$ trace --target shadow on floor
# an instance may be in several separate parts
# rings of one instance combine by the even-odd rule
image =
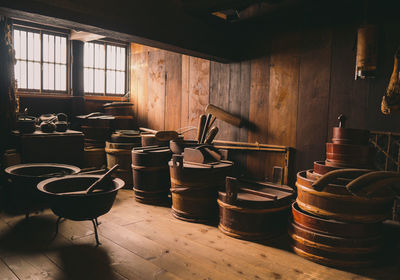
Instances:
[[[85,279],[107,280],[120,279],[111,269],[111,260],[106,250],[101,247],[97,247],[89,245],[71,244],[67,244],[57,245],[54,239],[55,233],[56,221],[57,217],[49,216],[32,216],[28,219],[23,218],[23,216],[13,218],[10,223],[10,227],[5,227],[0,230],[0,247],[3,252],[8,253],[15,253],[21,256],[27,256],[28,260],[30,255],[51,253],[57,255],[60,260],[57,264],[64,273],[63,277],[55,280],[68,280],[72,279],[76,280]]]
[[[110,266],[111,262],[107,251],[101,247],[96,247],[88,245],[72,245],[59,248],[57,251],[61,260],[63,270],[67,279],[82,280],[92,279],[101,280],[110,280],[117,279]]]

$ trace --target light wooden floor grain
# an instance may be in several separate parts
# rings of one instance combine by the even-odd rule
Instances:
[[[292,253],[289,248],[287,235],[264,243],[254,243],[231,238],[223,234],[214,226],[183,222],[172,217],[169,208],[165,207],[145,205],[135,202],[132,191],[121,190],[111,211],[100,218],[99,234],[101,246],[96,248],[91,222],[77,222],[66,220],[60,224],[59,233],[54,239],[55,224],[57,217],[49,210],[34,214],[28,221],[22,216],[8,216],[3,213],[0,217],[0,280],[33,279],[90,279],[103,280],[138,279],[221,279],[225,280],[238,279],[364,279],[399,279],[400,271],[398,256],[395,264],[375,268],[361,269],[357,271],[343,271],[312,263]]]

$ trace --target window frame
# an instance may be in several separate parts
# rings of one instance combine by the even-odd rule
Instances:
[[[41,25],[33,23],[29,23],[16,20],[13,20],[12,25],[12,31],[13,37],[15,29],[27,32],[40,33],[40,81],[40,89],[18,88],[17,86],[17,93],[30,93],[38,95],[40,94],[51,95],[71,95],[71,48],[72,50],[69,31],[64,29]],[[66,90],[53,90],[43,89],[43,67],[44,63],[43,56],[43,34],[54,36],[66,37]],[[57,65],[58,63],[54,62],[50,63],[48,62],[46,63]],[[14,46],[14,37],[13,38],[13,48]],[[20,61],[29,61],[28,59]]]
[[[92,67],[87,67],[83,66],[83,73],[86,69],[84,68],[104,70],[104,92],[101,93],[97,92],[85,92],[83,89],[83,96],[96,96],[119,97],[123,97],[129,94],[130,84],[130,77],[129,73],[130,65],[130,52],[129,43],[124,42],[107,38],[108,39],[102,39],[86,42],[87,43],[100,44],[104,46],[105,52],[105,62],[104,69],[100,68]],[[107,93],[107,69],[108,71],[107,64],[107,47],[108,45],[112,46],[121,47],[125,48],[125,85],[123,93]],[[84,53],[83,55],[83,61],[85,60]],[[122,71],[114,70],[117,72],[121,72]]]

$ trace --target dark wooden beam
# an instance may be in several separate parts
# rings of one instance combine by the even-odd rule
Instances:
[[[73,41],[72,42],[72,91],[74,96],[83,96],[84,90],[84,76],[83,69],[84,63],[83,65],[84,47],[84,42],[75,40]]]
[[[109,37],[159,48],[208,59],[224,62],[235,60],[235,50],[231,41],[232,33],[229,25],[221,24],[210,24],[187,14],[183,9],[179,0],[156,0],[150,1],[128,0],[88,0],[74,1],[52,0],[0,0],[0,14],[25,20],[44,23],[67,28],[85,31]]]

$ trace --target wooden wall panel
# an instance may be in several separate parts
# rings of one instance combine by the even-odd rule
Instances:
[[[147,120],[148,126],[156,130],[163,130],[164,128],[165,95],[165,56],[166,52],[161,50],[157,50],[155,51],[150,51],[148,55],[148,94],[147,107],[148,105]]]
[[[257,142],[260,143],[268,143],[268,114],[269,94],[268,96],[270,79],[269,64],[270,58],[267,56],[259,59],[252,60],[250,70],[251,74],[250,78],[251,80],[250,84],[249,121],[254,124],[256,130],[249,131],[248,137],[248,141],[253,143]],[[248,153],[247,164],[250,175],[254,177],[265,178],[265,158],[257,152]]]
[[[170,52],[166,52],[165,57],[166,84],[165,91],[165,107],[164,128],[167,130],[175,130],[181,128],[181,115],[182,75],[182,56],[179,54]]]
[[[131,43],[131,53],[132,61],[133,65],[131,65],[132,70],[131,75],[131,84],[135,84],[132,88],[131,97],[136,105],[137,121],[140,126],[147,126],[147,119],[148,105],[147,101],[148,69],[148,56],[149,48],[145,46],[137,44]]]
[[[219,107],[229,112],[230,92],[230,64],[224,64],[216,62],[211,62],[210,67],[210,103]],[[214,124],[216,126],[220,129],[215,139],[231,139],[230,134],[232,129],[232,125],[217,119]]]
[[[356,51],[354,47],[356,40],[357,33],[356,26],[342,26],[334,29],[333,35],[332,56],[331,81],[331,85],[329,105],[328,140],[332,138],[332,127],[338,125],[337,117],[341,114],[345,114],[348,119],[346,127],[363,128],[367,128],[366,115],[367,117],[368,87],[370,80],[354,80]]]
[[[187,126],[197,126],[199,116],[209,102],[249,120],[257,129],[236,128],[220,121],[216,122],[221,131],[217,139],[284,145],[296,148],[296,170],[311,168],[313,160],[325,159],[325,142],[330,140],[333,126],[337,125],[337,117],[341,112],[348,116],[348,126],[368,129],[400,131],[398,124],[400,116],[384,116],[380,114],[380,102],[386,88],[393,66],[393,54],[400,42],[398,35],[399,24],[388,24],[381,26],[381,35],[377,78],[368,80],[354,80],[355,61],[356,25],[343,25],[285,33],[270,38],[263,57],[238,63],[224,64],[188,56],[170,53],[138,45],[132,46],[132,83],[131,99],[137,100],[137,115],[143,125],[158,129],[161,128],[174,129]],[[272,167],[283,163],[283,158],[276,154],[255,152],[253,153],[236,153],[241,166],[247,165],[248,174],[260,178],[271,177]],[[186,139],[194,138],[196,131],[185,134]]]
[[[331,54],[332,34],[331,30],[319,29],[303,33],[302,38],[300,54],[299,103],[298,110],[297,133],[296,146],[297,150],[296,157],[296,166],[304,168],[312,168],[313,161],[320,160],[324,160],[325,146],[327,139],[327,128],[329,105],[329,90],[331,62]]]
[[[198,58],[190,57],[189,64],[189,110],[188,125],[191,126],[197,127],[198,123],[199,116],[204,113],[206,105],[209,103],[209,89],[210,67],[210,61]],[[190,131],[192,132],[187,133],[187,139],[193,139],[197,136],[195,131]]]

